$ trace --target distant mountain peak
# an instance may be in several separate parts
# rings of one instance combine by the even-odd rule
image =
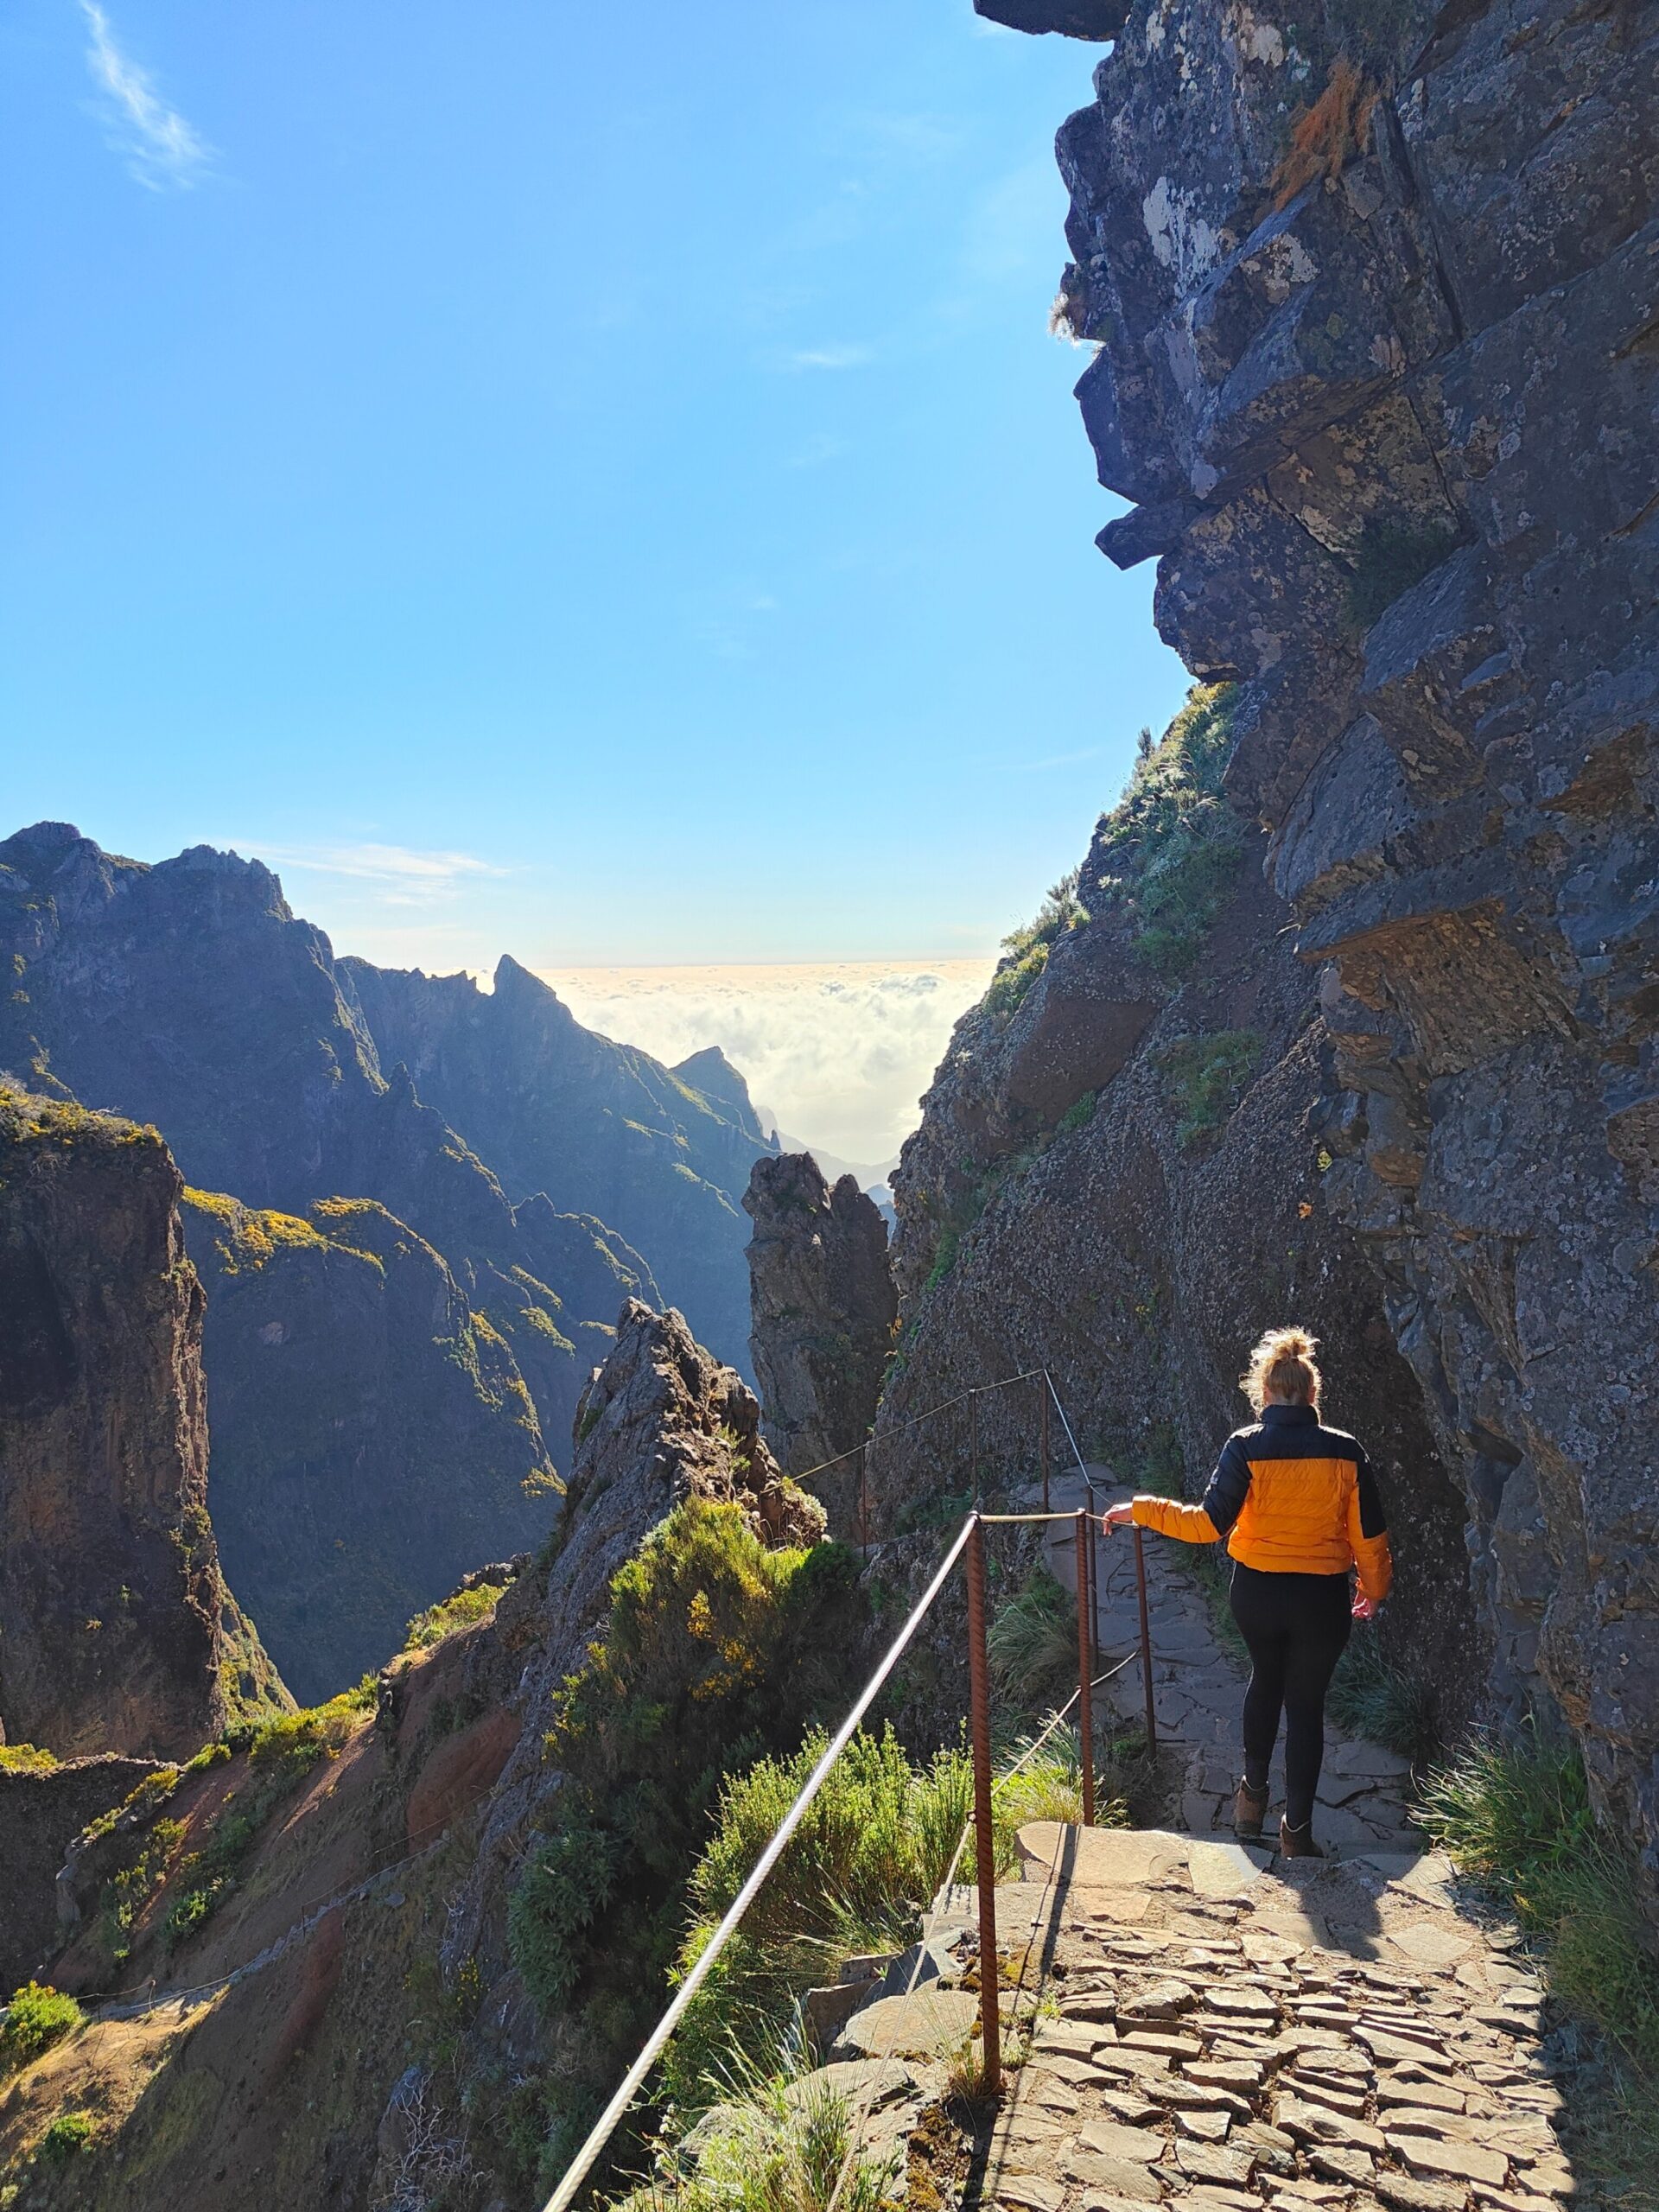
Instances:
[[[503,953],[499,957],[493,973],[493,988],[498,996],[505,992],[514,992],[557,1002],[557,994],[541,978],[508,954]]]

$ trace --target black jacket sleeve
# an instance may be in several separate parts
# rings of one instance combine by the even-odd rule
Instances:
[[[1230,1437],[1223,1449],[1201,1502],[1221,1540],[1228,1535],[1246,1498],[1252,1475],[1243,1440],[1236,1434]]]

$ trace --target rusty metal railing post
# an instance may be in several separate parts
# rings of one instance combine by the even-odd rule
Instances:
[[[1148,1749],[1155,1750],[1157,1739],[1145,1556],[1142,1529],[1137,1525],[1133,1529],[1137,1586],[1141,1662],[1143,1679],[1146,1730]]]
[[[976,1511],[982,1503],[981,1479],[978,1402],[978,1391],[976,1388],[969,1393],[973,1503]]]
[[[1039,1447],[1042,1492],[1042,1509],[1046,1513],[1051,1510],[1050,1491],[1050,1419],[1048,1377],[1046,1369],[1040,1371],[1039,1386],[1040,1411],[1039,1427]]]
[[[859,1531],[863,1560],[868,1562],[869,1548],[868,1534],[868,1514],[867,1484],[867,1446],[861,1443],[858,1448],[858,1466],[857,1486]]]
[[[1090,1516],[1086,1508],[1079,1511],[1076,1522],[1076,1548],[1079,1681],[1078,1706],[1083,1825],[1092,1827],[1095,1818],[1091,1681],[1093,1669],[1092,1597],[1090,1586],[1088,1529]]]
[[[970,1729],[974,1783],[983,2080],[983,2094],[995,2095],[1001,2088],[1000,1977],[995,1926],[995,1851],[993,1822],[991,1748],[986,1611],[986,1580],[982,1525],[976,1519],[968,1540],[966,1562],[971,1716]]]

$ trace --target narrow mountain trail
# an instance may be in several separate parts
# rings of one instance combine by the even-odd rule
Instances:
[[[1407,1820],[1404,1761],[1333,1729],[1315,1827],[1331,1855],[1298,1862],[1232,1840],[1229,1828],[1244,1666],[1223,1641],[1209,1602],[1174,1543],[1146,1542],[1154,1697],[1160,1742],[1175,1753],[1181,1829],[1107,1829],[1033,1822],[1020,1832],[1020,1876],[995,1891],[1007,2064],[1001,2098],[971,2137],[938,2122],[950,2111],[946,2070],[976,2009],[977,1891],[967,1884],[936,1899],[914,1993],[853,2012],[831,2054],[830,2075],[856,2104],[865,2154],[905,2152],[908,2202],[1043,2212],[1549,2212],[1569,2198],[1592,2199],[1555,2129],[1567,2104],[1548,2041],[1543,1990],[1516,1926],[1470,1891]],[[1101,1539],[1098,1640],[1107,1660],[1135,1651],[1139,1625],[1132,1540],[1123,1534]],[[1143,1717],[1143,1688],[1133,1662],[1112,1680],[1109,1694],[1127,1722]],[[1075,1531],[1060,1525],[1049,1541],[1051,1570],[1075,1592]],[[1082,1503],[1081,1477],[1050,1485],[1056,1510]]]
[[[1037,1822],[1020,1834],[1024,1880],[998,1887],[999,1948],[1020,1961],[1031,2025],[1028,2050],[977,2152],[976,2199],[1031,2212],[1124,2212],[1166,2202],[1203,2212],[1356,2212],[1380,2202],[1399,2212],[1548,2212],[1578,2187],[1553,2123],[1565,2103],[1541,2050],[1542,1989],[1515,1953],[1518,1933],[1459,1897],[1449,1867],[1434,1855],[1369,1853],[1338,1861],[1264,1864],[1237,1847],[1162,1831],[1084,1830]],[[963,1919],[975,1905],[967,1891],[948,1900]]]
[[[1232,1798],[1240,1777],[1239,1718],[1249,1664],[1225,1641],[1192,1566],[1192,1548],[1149,1533],[1144,1539],[1158,1740],[1179,1764],[1179,1818],[1184,1832],[1231,1837]],[[1338,1853],[1420,1851],[1421,1839],[1408,1820],[1402,1794],[1408,1763],[1390,1751],[1351,1737],[1328,1722],[1326,1754],[1316,1812],[1315,1836]],[[1133,1541],[1128,1531],[1097,1536],[1096,1643],[1105,1658],[1117,1660],[1137,1651],[1139,1624]],[[1109,1684],[1106,1694],[1126,1722],[1139,1722],[1144,1714],[1144,1691],[1137,1657]],[[1046,1551],[1050,1571],[1074,1595],[1077,1580],[1073,1529],[1060,1523],[1050,1532]],[[1076,1474],[1050,1483],[1052,1510],[1071,1511],[1084,1503],[1084,1480]],[[1282,1793],[1282,1745],[1274,1770],[1268,1839],[1275,1837]],[[1128,1496],[1105,1466],[1089,1470],[1109,1500]]]

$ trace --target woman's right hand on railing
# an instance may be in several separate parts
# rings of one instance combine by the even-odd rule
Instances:
[[[1132,1525],[1134,1516],[1132,1501],[1124,1501],[1109,1508],[1101,1515],[1101,1526],[1109,1535],[1113,1529]]]

